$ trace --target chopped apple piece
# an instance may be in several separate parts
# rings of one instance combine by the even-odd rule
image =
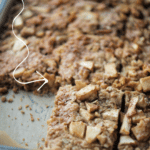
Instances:
[[[80,138],[83,138],[85,133],[86,124],[82,122],[71,122],[69,128],[69,130],[71,134],[76,136]]]
[[[130,102],[129,107],[127,112],[127,116],[131,117],[132,116],[136,114],[136,110],[135,110],[137,102],[138,102],[138,97],[133,97]]]
[[[125,136],[121,136],[120,139],[119,146],[124,145],[137,145],[137,142],[130,137],[131,136],[123,135]]]
[[[149,102],[147,98],[147,97],[142,96],[139,100],[137,104],[138,107],[142,108],[146,108],[147,106],[148,104],[149,106]]]
[[[131,123],[131,119],[127,117],[129,116],[125,115],[123,121],[123,123],[121,127],[120,133],[125,135],[129,135],[130,133]]]
[[[96,85],[90,85],[92,84],[88,85],[83,88],[76,93],[76,95],[77,99],[82,101],[83,100],[87,100],[85,99],[89,100],[93,100],[97,98],[97,93],[98,89]]]
[[[105,71],[106,75],[108,75],[110,77],[114,78],[118,76],[118,73],[117,72],[115,63],[109,63],[105,65]]]
[[[107,140],[107,136],[106,135],[102,133],[103,134],[98,135],[97,138],[102,146],[103,145],[105,144]]]
[[[28,10],[27,10],[25,11],[24,11],[22,15],[23,19],[27,19],[33,16],[33,15],[32,11]]]
[[[107,111],[102,114],[103,118],[106,120],[118,121],[120,109],[115,109],[113,110]]]
[[[23,49],[25,47],[24,43],[17,39],[16,39],[12,49],[13,49],[14,52],[19,51]],[[28,44],[28,42],[23,39],[22,39],[25,43],[26,44]]]
[[[146,117],[143,112],[142,110],[138,110],[137,113],[138,114],[135,114],[132,118],[132,122],[135,123],[139,123],[140,121],[141,120],[146,118]]]
[[[140,82],[142,86],[144,92],[146,92],[150,91],[150,76],[143,78],[140,79]]]
[[[150,118],[146,118],[141,120],[140,121],[137,125],[138,126],[136,126],[131,129],[134,135],[138,141],[146,141],[150,136]]]
[[[91,61],[81,61],[79,64],[84,67],[92,71],[94,66],[94,63]]]
[[[94,115],[90,114],[87,110],[80,108],[80,113],[83,118],[87,121],[88,121],[94,118]]]
[[[99,106],[92,103],[86,103],[87,110],[91,113],[92,112],[93,112],[99,108]]]
[[[20,68],[16,70],[14,74],[15,78],[21,77],[25,71],[27,69],[23,68]]]
[[[15,21],[14,23],[14,27],[18,29],[22,28],[23,26],[23,21],[21,16],[18,16]]]
[[[86,83],[80,80],[76,80],[75,79],[76,89],[79,90],[81,89],[87,85]]]
[[[97,138],[97,136],[101,133],[101,129],[98,127],[87,126],[86,134],[86,138],[85,138],[88,143],[90,143],[94,142]]]

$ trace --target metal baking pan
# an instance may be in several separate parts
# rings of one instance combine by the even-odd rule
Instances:
[[[2,27],[5,22],[7,18],[8,13],[9,15],[9,10],[12,5],[14,0],[0,0],[0,27]]]

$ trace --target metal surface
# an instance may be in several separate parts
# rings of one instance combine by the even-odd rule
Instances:
[[[8,14],[9,12],[9,10],[11,6],[12,5],[14,0],[0,0],[0,27],[2,27],[2,26],[5,22]]]
[[[0,101],[0,130],[5,131],[10,137],[23,146],[25,146],[25,143],[27,143],[29,148],[32,149],[37,148],[37,143],[40,143],[40,145],[44,145],[44,142],[41,141],[41,139],[46,137],[47,130],[47,126],[46,122],[50,117],[54,103],[54,95],[49,95],[41,97],[42,96],[36,96],[29,92],[21,91],[20,90],[19,94],[15,94],[11,91],[9,91],[9,92],[6,96],[8,101],[9,98],[13,98],[14,101],[11,103],[6,102],[4,103]],[[18,108],[21,104],[22,108],[22,109],[25,113],[26,114],[22,114],[20,109],[19,111]],[[33,116],[34,120],[34,122],[32,122],[30,116],[30,112]],[[25,105],[29,105],[32,109],[31,111],[29,108],[25,108]],[[46,108],[46,105],[49,105],[49,108]],[[40,121],[37,120],[37,118],[40,118]],[[22,141],[24,137],[25,141]],[[11,116],[9,118],[8,114],[9,115]],[[15,96],[14,98],[12,97]]]

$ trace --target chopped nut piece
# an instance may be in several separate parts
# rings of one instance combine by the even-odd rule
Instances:
[[[2,96],[1,99],[2,102],[6,102],[6,100],[7,100],[5,96]]]
[[[99,106],[92,103],[86,103],[87,110],[91,113],[92,112],[93,112],[99,108]]]
[[[90,114],[87,110],[80,108],[80,113],[83,118],[87,121],[88,121],[94,118],[94,115]]]
[[[119,144],[120,146],[123,145],[138,145],[136,144],[138,143],[129,136],[122,136],[121,135]]]
[[[130,102],[128,110],[126,115],[130,117],[134,115],[135,113],[136,115],[136,110],[135,110],[137,102],[138,102],[138,97],[133,97]]]
[[[107,111],[102,114],[103,118],[106,120],[118,121],[120,109],[115,109],[113,110]]]
[[[130,133],[131,123],[131,119],[126,116],[128,115],[125,115],[123,121],[123,123],[121,127],[120,133],[125,135],[129,135]]]
[[[140,82],[142,86],[144,92],[146,92],[150,91],[150,76],[143,78],[140,79]]]
[[[23,26],[23,21],[21,16],[18,16],[15,21],[14,23],[14,27],[18,29],[22,28]]]
[[[137,125],[138,126],[136,126],[131,129],[134,135],[138,141],[146,141],[150,136],[150,118],[146,118],[141,120],[140,121]]]
[[[84,67],[92,71],[94,66],[94,63],[91,61],[81,61],[79,64]]]
[[[75,136],[82,138],[84,137],[85,132],[86,124],[82,122],[71,122],[69,128],[70,133]]]
[[[10,97],[8,100],[9,103],[12,103],[13,101],[12,97],[11,99]]]
[[[101,132],[101,129],[98,127],[87,126],[86,134],[86,138],[85,138],[88,143],[91,143],[95,141],[97,137]]]
[[[77,90],[79,90],[83,88],[87,85],[86,83],[80,80],[75,80],[75,82]]]
[[[142,110],[138,110],[137,113],[138,114],[135,114],[132,118],[132,122],[135,123],[139,123],[140,121],[141,120],[146,118],[146,117],[143,112]]]
[[[21,104],[18,108],[18,110],[21,110],[22,108]]]
[[[105,71],[106,75],[108,75],[110,77],[114,78],[118,76],[118,73],[117,72],[115,63],[110,63],[108,64],[107,64],[103,67],[105,67]]]
[[[88,85],[80,90],[76,93],[77,99],[82,100],[80,101],[85,100],[87,99],[88,100],[93,100],[97,98],[97,93],[98,89],[96,85],[90,85],[92,84]]]

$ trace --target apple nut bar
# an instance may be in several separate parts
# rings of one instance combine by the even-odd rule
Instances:
[[[13,77],[13,71],[22,60],[27,56],[28,52],[24,44],[15,38],[12,32],[12,21],[14,17],[22,7],[22,4],[17,1],[10,11],[10,15],[0,36],[0,94],[6,94],[9,88],[16,92],[20,89],[28,91],[32,91],[36,94],[45,94],[51,92],[56,94],[55,105],[49,120],[47,121],[48,127],[44,150],[83,150],[109,150],[113,149],[126,150],[150,150],[150,118],[149,113],[150,107],[149,103],[150,81],[150,0],[59,0],[26,0],[24,10],[14,23],[14,31],[18,37],[22,39],[27,45],[29,49],[29,56],[25,62],[20,65],[14,73],[15,78],[21,82],[27,82],[42,79],[36,72],[40,72],[49,82],[44,85],[40,91],[36,90],[44,83],[40,81],[25,85],[17,83]]]

